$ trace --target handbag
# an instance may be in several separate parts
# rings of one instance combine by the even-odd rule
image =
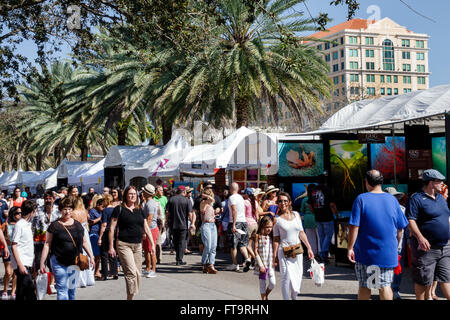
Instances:
[[[286,258],[296,258],[296,256],[303,253],[303,248],[301,244],[301,243],[293,245],[283,247],[283,251]]]
[[[89,262],[88,257],[84,255],[81,253],[79,253],[75,258],[75,265],[77,265],[80,269],[81,271],[89,269]],[[75,248],[77,249],[77,247],[73,238],[69,230],[60,222],[61,224],[68,233],[73,243]]]

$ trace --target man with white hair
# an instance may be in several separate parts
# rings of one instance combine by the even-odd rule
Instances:
[[[243,197],[239,193],[239,185],[235,182],[231,184],[230,191],[231,195],[228,200],[229,212],[229,220],[227,234],[228,245],[230,248],[232,263],[226,270],[239,272],[240,268],[237,262],[237,248],[239,247],[240,251],[245,259],[244,267],[243,271],[246,272],[249,270],[251,263],[251,259],[249,258],[247,249],[249,237],[248,231],[248,227],[245,215],[245,205]]]

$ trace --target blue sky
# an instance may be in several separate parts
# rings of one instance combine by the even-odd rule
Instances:
[[[413,12],[399,0],[359,0],[360,8],[357,12],[355,18],[367,19],[372,17],[373,12],[366,12],[370,6],[378,6],[380,10],[380,19],[388,17],[403,26],[414,32],[427,34],[430,36],[429,45],[429,69],[431,73],[430,78],[430,87],[445,84],[450,84],[450,65],[448,56],[448,52],[450,48],[450,20],[448,16],[450,12],[450,0],[402,0],[415,10],[435,21],[431,21]],[[330,0],[307,0],[306,3],[313,17],[318,16],[319,12],[327,12],[329,17],[334,20],[328,24],[332,26],[347,20],[347,11],[345,6],[330,6]],[[30,42],[26,42],[21,47],[22,53],[32,60],[36,58],[36,50],[34,45]],[[70,49],[67,46],[62,48],[61,58],[69,58]],[[304,11],[305,15],[310,16],[304,5],[300,5],[298,9]]]

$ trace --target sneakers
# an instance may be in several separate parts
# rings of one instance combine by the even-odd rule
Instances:
[[[401,296],[400,296],[399,292],[394,292],[393,295],[393,300],[402,300]]]
[[[57,291],[54,285],[49,285],[49,286],[51,293],[52,294],[56,294],[57,292]]]
[[[226,269],[226,270],[231,271],[241,272],[240,271],[240,266],[237,264],[233,264],[229,265]]]
[[[249,259],[248,258],[245,262],[243,270],[243,272],[248,272],[250,268],[251,264],[251,260]]]
[[[2,295],[1,301],[2,300],[9,300],[8,292],[7,294],[5,291]]]
[[[155,278],[156,276],[156,272],[155,272],[152,270],[146,274],[146,278]]]
[[[10,296],[10,300],[16,300],[16,296],[17,295],[13,294]]]

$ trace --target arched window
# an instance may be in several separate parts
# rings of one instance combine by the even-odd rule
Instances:
[[[388,39],[387,39],[382,42],[383,47],[383,70],[391,71],[395,71],[394,54],[394,49],[392,41]]]

